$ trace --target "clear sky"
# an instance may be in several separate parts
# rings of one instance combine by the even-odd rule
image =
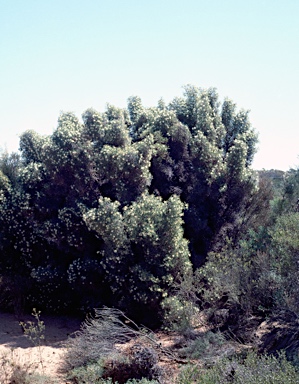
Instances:
[[[0,0],[0,145],[10,151],[18,149],[18,135],[30,128],[42,134],[51,134],[55,128],[60,111],[74,111],[79,117],[89,106],[104,112],[106,102],[124,108],[130,95],[139,95],[146,106],[154,106],[162,96],[167,103],[176,96],[182,96],[182,85],[191,84],[204,88],[216,87],[221,98],[230,97],[240,108],[249,109],[251,122],[259,134],[259,149],[253,164],[255,169],[288,169],[299,165],[299,0],[86,0]]]

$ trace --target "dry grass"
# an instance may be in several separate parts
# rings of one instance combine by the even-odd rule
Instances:
[[[0,383],[3,384],[39,384],[37,383],[51,384],[58,383],[57,380],[40,372],[43,372],[43,367],[41,366],[40,353],[41,352],[35,353],[30,352],[25,354],[22,349],[11,349],[7,351],[3,351],[0,355]]]

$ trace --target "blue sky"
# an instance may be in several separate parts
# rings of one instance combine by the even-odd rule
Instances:
[[[221,98],[229,97],[241,108],[249,109],[251,122],[259,134],[259,150],[253,163],[254,169],[273,168],[285,170],[299,165],[299,22],[299,0],[253,0],[249,1],[237,0],[61,0],[0,0],[0,147],[6,147],[9,151],[18,149],[18,135],[28,129],[33,129],[42,134],[51,134],[55,128],[60,111],[74,111],[79,117],[89,106],[104,112],[106,102],[124,108],[130,95],[139,95],[146,106],[154,106],[162,96],[167,103],[176,96],[182,96],[182,85],[191,84],[204,88],[216,87]]]

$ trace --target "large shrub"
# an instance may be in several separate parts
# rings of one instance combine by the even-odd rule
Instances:
[[[190,273],[190,259],[195,269],[204,263],[208,253],[220,239],[238,232],[257,211],[250,208],[258,191],[255,174],[250,168],[255,149],[256,135],[250,124],[247,111],[237,111],[236,104],[226,99],[221,106],[215,89],[204,90],[187,85],[183,98],[175,98],[168,106],[160,101],[157,107],[145,108],[138,97],[130,97],[127,109],[119,109],[109,105],[103,114],[89,108],[83,115],[81,123],[73,113],[64,113],[59,117],[57,129],[50,136],[41,136],[31,130],[23,133],[20,139],[21,162],[17,157],[3,157],[0,166],[0,228],[0,273],[13,283],[14,289],[22,293],[30,308],[38,302],[39,307],[48,309],[91,308],[104,304],[127,307],[145,306],[154,314],[158,314],[163,300],[174,294],[175,286]]]

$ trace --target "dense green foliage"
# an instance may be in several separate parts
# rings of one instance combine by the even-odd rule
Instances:
[[[145,108],[138,97],[131,97],[125,110],[108,105],[104,114],[91,109],[83,113],[81,123],[72,113],[63,113],[59,118],[57,129],[49,136],[41,136],[32,131],[23,132],[20,139],[20,155],[3,153],[0,166],[0,229],[0,272],[2,276],[2,289],[8,301],[14,297],[15,307],[26,305],[30,308],[34,305],[47,310],[77,308],[89,309],[103,304],[118,306],[132,312],[137,308],[147,308],[148,313],[156,316],[163,307],[163,302],[175,297],[178,285],[184,280],[191,278],[192,270],[202,265],[210,251],[217,247],[226,236],[233,237],[235,242],[261,210],[255,203],[261,194],[255,174],[250,168],[255,150],[256,135],[250,124],[247,111],[237,111],[236,104],[226,99],[221,106],[215,89],[203,90],[187,85],[183,98],[175,98],[168,106],[160,101],[157,107]]]

